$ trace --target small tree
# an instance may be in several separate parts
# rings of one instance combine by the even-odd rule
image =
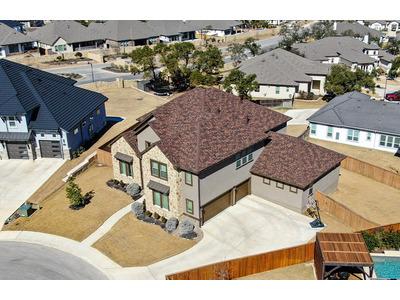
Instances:
[[[256,74],[251,74],[247,75],[243,72],[236,69],[231,71],[229,75],[224,80],[223,86],[226,91],[232,93],[234,89],[238,94],[241,99],[251,99],[251,92],[256,90],[259,85],[256,80]]]
[[[82,194],[81,188],[79,186],[75,181],[75,177],[70,177],[67,182],[66,192],[66,196],[69,200],[71,205],[71,207],[78,207],[84,205],[84,197]]]
[[[131,69],[135,72],[133,73],[144,72],[144,77],[151,77],[154,79],[153,80],[157,81],[156,66],[155,60],[156,54],[157,54],[155,50],[146,45],[146,46],[136,49],[132,51],[130,56],[131,56],[132,61],[137,67]]]
[[[261,46],[258,44],[257,44],[255,39],[251,37],[250,37],[246,39],[244,44],[243,46],[244,48],[249,50],[252,56],[254,56],[258,55],[261,51]]]
[[[246,54],[244,53],[245,49],[244,45],[243,45],[236,43],[232,43],[234,44],[230,44],[227,49],[230,56],[233,61],[233,64],[235,67],[239,65],[242,61],[246,59]]]
[[[218,48],[214,46],[208,45],[205,50],[198,50],[194,51],[193,56],[193,70],[190,76],[190,84],[193,86],[201,85],[205,85],[209,86],[217,84],[219,80],[220,69],[224,66],[224,63],[221,52]]]

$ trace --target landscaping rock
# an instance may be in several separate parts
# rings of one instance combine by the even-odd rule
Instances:
[[[165,227],[166,231],[170,233],[176,230],[177,226],[178,226],[178,222],[179,222],[177,218],[171,217],[173,218],[168,219],[166,223],[165,222]]]
[[[190,221],[186,219],[179,224],[179,231],[181,236],[183,235],[192,234],[190,233],[194,232],[194,224]]]
[[[138,198],[140,196],[141,188],[138,184],[134,183],[130,183],[132,184],[127,185],[125,189],[126,193],[129,195],[133,198]]]
[[[139,202],[133,202],[131,206],[132,211],[137,218],[141,218],[144,217],[144,210],[145,212],[144,204]]]
[[[183,238],[191,240],[197,237],[197,233],[193,231],[192,232],[185,234],[181,234],[180,237]]]

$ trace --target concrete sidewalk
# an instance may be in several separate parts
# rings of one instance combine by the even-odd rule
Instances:
[[[292,118],[293,119],[288,122],[288,125],[308,125],[309,123],[307,120],[307,118],[311,116],[314,113],[320,109],[291,109],[284,113],[286,115]]]

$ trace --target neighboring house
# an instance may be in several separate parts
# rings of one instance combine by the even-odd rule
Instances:
[[[352,36],[367,44],[375,40],[382,42],[384,41],[384,34],[379,31],[363,25],[357,22],[337,22],[335,21],[333,25],[334,31],[339,35],[348,35],[349,37],[352,32]]]
[[[15,30],[19,32],[23,33],[24,29],[24,24],[18,21],[10,20],[0,20],[0,23],[6,25]]]
[[[397,57],[393,55],[384,50],[380,50],[379,53],[379,66],[385,70],[387,71],[391,69],[392,65],[392,63],[395,59]]]
[[[325,85],[326,77],[329,72],[330,66],[313,61],[279,48],[243,62],[239,69],[247,74],[256,74],[256,80],[259,84],[258,90],[251,93],[253,99],[264,105],[273,106],[281,105],[286,107],[290,107],[295,96],[297,96],[301,93],[313,93],[317,95],[325,95]]]
[[[387,37],[392,37],[396,35],[397,34],[395,33],[400,31],[400,20],[368,20],[363,23],[371,28],[376,30],[385,32]]]
[[[255,195],[298,212],[303,213],[308,207],[313,206],[315,192],[318,191],[329,193],[335,191],[338,183],[340,167],[340,163],[346,156],[308,142],[302,139],[272,132],[267,135],[272,139],[268,142],[263,151],[250,170],[251,174],[251,192]]]
[[[111,144],[111,152],[113,161],[114,177],[126,183],[138,183],[144,190],[144,194],[146,209],[166,218],[176,217],[180,219],[188,218],[197,225],[201,225],[251,192],[252,184],[250,171],[270,141],[270,137],[266,133],[285,131],[289,117],[233,95],[214,88],[196,88],[176,98],[138,119],[138,123],[123,134]],[[338,178],[332,178],[332,186]],[[278,166],[276,173],[283,171]],[[276,133],[273,138],[282,136]],[[286,158],[291,160],[292,153]],[[298,151],[294,147],[292,151]]]
[[[75,21],[53,21],[41,27],[39,27],[32,31],[29,31],[28,34],[31,38],[38,41],[38,47],[41,54],[62,53],[87,50],[90,49],[103,48],[104,42],[100,36],[95,30],[91,30],[85,26]]]
[[[356,38],[344,36],[338,37],[329,37],[309,43],[301,43],[293,45],[293,49],[297,51],[306,58],[323,63],[334,64],[344,64],[350,67],[353,71],[358,68],[367,72],[370,72],[379,65],[379,54],[380,48],[375,44],[368,44],[358,40]]]
[[[6,60],[0,58],[0,159],[34,159],[38,157],[52,157],[69,159],[74,151],[100,133],[106,124],[105,109],[104,102],[108,99],[101,94],[73,86],[76,81]]]
[[[327,141],[380,150],[397,153],[400,143],[400,129],[399,125],[400,115],[400,105],[396,103],[392,103],[381,101],[371,100],[370,96],[354,91],[334,98],[325,106],[308,118],[310,125],[310,137]]]
[[[230,20],[206,20],[202,21],[191,21],[197,30],[196,31],[196,37],[201,39],[203,35],[217,37],[224,37],[227,35],[231,35],[236,33],[238,28],[242,23],[238,21]]]
[[[34,39],[33,39],[18,31],[0,22],[0,59],[6,57],[10,55],[23,53],[27,51],[32,49],[35,45]]]

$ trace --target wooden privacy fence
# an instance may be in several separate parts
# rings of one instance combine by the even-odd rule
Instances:
[[[229,280],[271,270],[314,260],[314,254],[315,242],[312,243],[304,244],[297,246],[251,256],[244,257],[216,263],[185,271],[165,276],[167,280],[215,280],[222,279]]]
[[[362,232],[366,232],[373,233],[381,231],[387,231],[385,232],[394,231],[400,231],[400,223],[396,223],[394,224],[384,225],[376,227],[365,229],[367,230],[362,230]]]
[[[372,222],[365,218],[359,215],[344,205],[338,202],[326,195],[318,191],[316,193],[316,199],[318,202],[320,209],[335,217],[339,220],[344,224],[356,230],[361,230],[373,227],[380,225],[379,224]]]
[[[367,177],[384,184],[388,185],[397,189],[400,189],[400,175],[377,166],[361,161],[352,157],[348,157],[342,161],[341,165],[343,168]]]
[[[97,151],[97,162],[106,166],[112,166],[112,159],[111,152],[109,152],[100,148],[98,148]]]

